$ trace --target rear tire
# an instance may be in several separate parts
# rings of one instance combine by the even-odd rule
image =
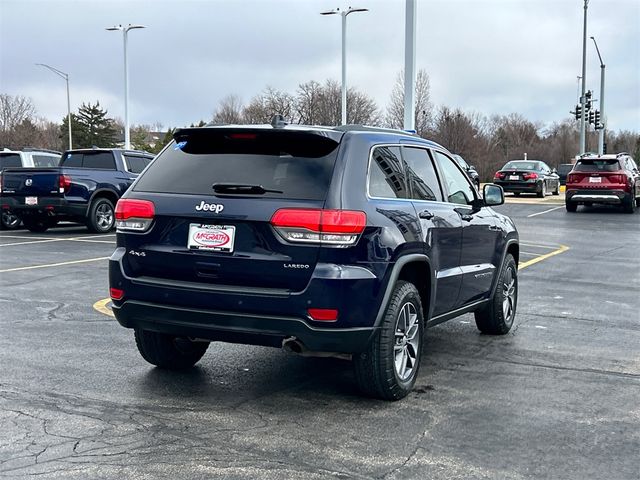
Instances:
[[[137,348],[144,359],[148,362],[160,368],[175,370],[187,369],[195,365],[202,357],[209,346],[209,342],[194,342],[186,338],[180,337],[139,329],[135,329],[135,337]]]
[[[541,185],[539,191],[537,192],[537,196],[540,198],[544,198],[546,195],[546,184],[543,180],[541,183]]]
[[[92,203],[89,210],[89,216],[87,220],[87,227],[90,232],[95,233],[107,233],[112,230],[115,224],[115,217],[114,206],[112,202],[106,198],[97,198]]]
[[[26,229],[34,233],[43,233],[47,231],[50,227],[54,225],[50,220],[45,217],[26,217],[22,220]]]
[[[566,210],[567,212],[574,213],[577,211],[577,204],[572,202],[567,201],[565,204]]]
[[[477,328],[483,333],[493,335],[503,335],[509,332],[513,324],[516,312],[518,293],[517,267],[514,257],[507,253],[498,281],[494,294],[488,305],[474,312]]]
[[[0,226],[0,230],[14,230],[20,227],[21,220],[17,216],[10,211],[3,209],[1,215]]]
[[[397,281],[382,320],[380,328],[365,351],[353,357],[354,372],[359,389],[368,396],[386,400],[398,400],[405,397],[413,389],[419,369],[424,335],[424,317],[419,292],[413,284],[405,281]]]
[[[624,199],[623,206],[624,212],[632,214],[635,212],[636,208],[636,202],[633,196],[629,194],[629,197]]]

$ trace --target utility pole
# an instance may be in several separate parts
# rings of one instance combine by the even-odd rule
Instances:
[[[36,63],[37,66],[43,66],[62,78],[66,81],[67,104],[68,110],[68,135],[69,137],[68,148],[70,151],[73,147],[72,138],[72,121],[70,105],[69,80],[69,75],[62,71],[46,64]]]
[[[587,113],[585,108],[586,104],[586,99],[585,95],[586,91],[586,54],[587,32],[587,18],[588,0],[584,0],[583,38],[582,67],[582,81],[580,103],[582,107],[580,121],[580,148],[579,154],[585,153],[586,149],[586,117]]]
[[[405,37],[404,97],[404,130],[415,130],[415,83],[416,71],[415,67],[416,59],[416,16],[417,0],[406,0]]]

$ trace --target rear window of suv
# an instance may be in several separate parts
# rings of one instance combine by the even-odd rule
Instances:
[[[156,158],[150,168],[142,174],[135,186],[135,191],[203,195],[214,195],[213,184],[226,184],[259,185],[265,189],[278,191],[250,196],[257,198],[263,197],[314,200],[323,200],[326,196],[336,159],[338,142],[321,134],[297,131],[210,129],[203,128],[178,135],[175,141]],[[217,195],[235,195],[227,193]]]
[[[621,168],[618,160],[611,159],[609,160],[579,160],[574,168],[575,171],[584,172],[614,172],[620,170]]]

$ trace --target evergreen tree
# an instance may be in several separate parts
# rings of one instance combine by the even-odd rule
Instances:
[[[113,119],[107,117],[107,111],[101,108],[98,101],[95,105],[83,103],[79,109],[77,114],[71,114],[73,143],[74,148],[89,148],[93,146],[108,148],[116,146],[116,130]],[[68,143],[68,135],[67,118],[65,117],[61,129],[61,137]]]

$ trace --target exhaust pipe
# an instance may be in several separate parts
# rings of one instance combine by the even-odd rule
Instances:
[[[295,337],[286,337],[282,342],[282,349],[290,353],[304,357],[338,358],[344,360],[352,360],[352,355],[350,354],[334,352],[309,351],[304,344]]]

